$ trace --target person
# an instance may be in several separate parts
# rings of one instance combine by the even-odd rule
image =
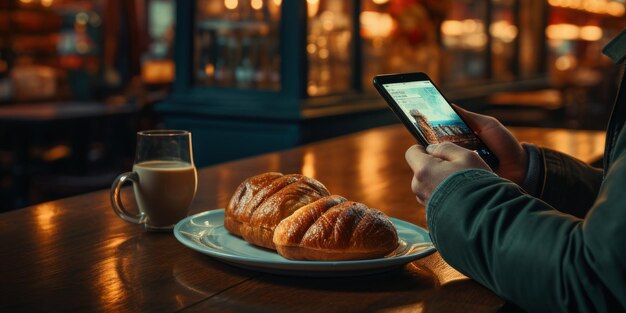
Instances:
[[[494,118],[466,111],[457,107],[459,113],[500,160],[500,165],[493,171],[476,153],[449,142],[423,147],[419,145],[411,146],[406,152],[405,157],[413,172],[411,187],[419,202],[426,205],[426,217],[431,239],[443,258],[453,267],[523,309],[532,312],[626,312],[626,130],[623,126],[626,120],[626,79],[622,78],[607,130],[603,169],[595,168],[565,154],[528,144],[520,144],[508,130]],[[604,52],[623,68],[626,54],[626,29],[604,48]]]

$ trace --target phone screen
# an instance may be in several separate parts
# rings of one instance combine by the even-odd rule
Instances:
[[[481,155],[491,155],[491,153],[477,137],[470,128],[453,109],[447,101],[441,94],[431,81],[427,80],[421,81],[414,81],[387,83],[382,84],[389,95],[397,104],[399,108],[409,121],[414,130],[421,134],[424,140],[431,144],[446,142],[452,142],[468,149],[476,151]]]

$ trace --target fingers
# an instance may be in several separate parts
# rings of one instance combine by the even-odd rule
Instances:
[[[429,145],[426,149],[427,153],[434,157],[435,157],[449,161],[459,160],[465,158],[468,153],[473,153],[473,152],[453,143],[449,142],[444,142],[439,144]]]
[[[411,168],[414,173],[419,172],[424,165],[423,164],[427,163],[431,157],[427,153],[423,146],[419,145],[412,145],[405,153],[405,158],[407,162]]]
[[[490,170],[489,166],[485,162],[475,151],[472,151],[450,142],[445,142],[434,145],[429,145],[427,148],[427,153],[435,159],[449,162],[453,167],[457,167],[458,169],[469,168],[478,168]]]
[[[464,161],[474,156],[475,153],[451,142],[442,142],[444,143],[429,145],[426,149],[418,144],[411,147],[406,151],[405,156],[407,162],[415,174],[419,174],[426,168],[444,160],[447,161],[456,161],[454,160]]]
[[[412,177],[411,185],[411,189],[413,193],[416,196],[417,202],[423,205],[425,205],[425,201],[420,197],[424,197],[421,195],[420,196],[421,187],[420,189],[420,184],[415,176]]]
[[[475,153],[450,142],[433,145],[429,145],[427,149],[419,145],[412,146],[406,151],[405,156],[407,162],[413,171],[413,175],[411,183],[411,189],[416,196],[418,201],[423,204],[427,202],[435,189],[446,177],[457,171],[469,168],[476,168],[489,169],[489,166]]]

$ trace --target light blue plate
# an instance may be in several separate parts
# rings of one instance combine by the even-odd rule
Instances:
[[[257,247],[230,233],[224,227],[224,208],[200,213],[188,217],[178,222],[174,229],[174,235],[183,244],[192,249],[238,267],[277,274],[301,276],[351,276],[368,274],[390,270],[431,254],[435,249],[426,230],[413,224],[398,219],[390,218],[397,230],[400,242],[398,249],[383,258],[351,261],[297,261],[285,259],[274,251]]]

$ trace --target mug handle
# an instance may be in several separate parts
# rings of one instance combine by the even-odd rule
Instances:
[[[123,204],[121,200],[120,193],[121,188],[125,182],[129,181],[133,183],[138,183],[138,176],[136,172],[126,172],[119,175],[114,181],[111,187],[110,198],[111,204],[116,214],[122,219],[128,222],[138,224],[142,224],[143,213],[134,214],[127,211]]]

